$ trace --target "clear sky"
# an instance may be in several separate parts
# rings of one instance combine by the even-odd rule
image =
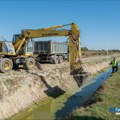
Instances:
[[[90,49],[107,49],[107,40],[108,42],[108,48],[111,49],[120,49],[120,1],[118,0],[87,0],[50,0],[24,0],[19,1],[17,0],[0,0],[0,39],[2,39],[2,35],[5,39],[9,40],[13,40],[12,39],[13,34],[19,33],[23,29],[37,29],[39,28],[52,26],[61,24],[65,24],[69,23],[74,22],[79,26],[81,33],[81,45],[84,46],[88,47]],[[58,40],[64,41],[67,38],[55,38]]]

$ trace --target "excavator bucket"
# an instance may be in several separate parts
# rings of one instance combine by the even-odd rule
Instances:
[[[81,86],[86,79],[90,74],[91,73],[85,72],[84,71],[82,67],[79,68],[74,70],[70,73],[72,75],[76,82],[79,88]]]
[[[79,74],[73,75],[73,77],[75,80],[79,88],[83,83],[84,83],[86,79],[90,74],[91,73],[84,72],[83,74]]]

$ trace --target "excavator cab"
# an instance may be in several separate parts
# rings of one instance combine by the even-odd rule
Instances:
[[[14,47],[12,43],[8,41],[0,41],[0,55],[15,55],[15,52]]]
[[[25,49],[23,51],[25,52],[23,52],[25,56],[32,56],[33,54],[32,40],[32,38],[30,38],[30,42],[29,42],[28,46],[25,47],[27,48],[23,48]],[[14,45],[20,36],[20,34],[14,34],[12,41],[13,45]]]
[[[20,34],[14,34],[13,36],[12,43],[14,44],[16,41],[20,36]]]

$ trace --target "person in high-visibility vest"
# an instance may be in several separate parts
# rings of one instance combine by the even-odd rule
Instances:
[[[118,70],[118,63],[115,58],[116,57],[114,57],[110,64],[111,66],[112,64],[112,73],[119,71]]]

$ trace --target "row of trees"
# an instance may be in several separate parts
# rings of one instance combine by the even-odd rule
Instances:
[[[86,47],[81,47],[82,52],[83,51],[87,51],[100,52],[106,52],[107,50],[101,49],[103,50],[93,50],[95,49],[91,50]],[[116,49],[112,49],[114,50],[109,50],[107,51],[110,52],[120,52],[120,50]]]

